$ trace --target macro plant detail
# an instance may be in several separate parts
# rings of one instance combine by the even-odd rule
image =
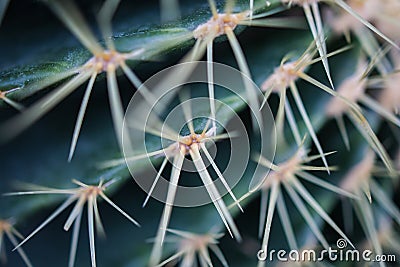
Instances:
[[[0,180],[0,266],[114,266],[154,267],[171,266],[231,266],[365,266],[394,266],[400,262],[398,180],[400,172],[399,135],[399,14],[400,0],[304,0],[300,1],[278,0],[204,0],[200,1],[168,0],[131,1],[107,0],[70,1],[66,0],[32,1],[5,0],[0,2],[0,152],[1,171]],[[312,250],[317,253],[330,248],[337,249],[338,240],[346,242],[346,250],[370,250],[372,257],[386,255],[388,260],[374,263],[334,260],[290,262],[269,258],[271,252],[296,250],[299,254]],[[115,210],[127,219],[115,218]],[[88,234],[80,235],[81,228],[87,228]],[[69,188],[73,176],[76,187]]]
[[[340,87],[337,88],[337,93],[344,98],[355,103],[360,103],[372,110],[390,122],[399,127],[400,125],[400,119],[391,111],[394,107],[387,104],[387,96],[378,97],[381,99],[375,100],[365,93],[370,83],[367,77],[365,77],[365,72],[371,68],[364,63],[361,59],[355,73],[344,80]],[[326,107],[326,112],[328,116],[336,119],[344,142],[347,148],[350,149],[349,139],[342,116],[348,112],[350,107],[344,104],[344,102],[337,99],[332,99]],[[386,93],[383,92],[382,95]],[[388,90],[390,90],[389,86]],[[387,94],[389,94],[386,90]]]
[[[88,230],[91,261],[91,266],[96,267],[95,236],[95,227],[99,234],[105,236],[105,231],[101,221],[98,205],[98,199],[99,197],[110,205],[135,225],[139,227],[139,223],[131,217],[114,203],[104,192],[106,188],[115,182],[115,180],[111,180],[106,183],[102,181],[96,186],[88,185],[76,180],[71,181],[80,187],[76,188],[70,189],[56,189],[29,185],[34,189],[31,191],[24,191],[5,194],[11,196],[35,195],[46,194],[56,194],[69,195],[69,197],[42,223],[29,235],[14,248],[17,250],[34,236],[58,216],[62,212],[76,201],[76,203],[63,227],[64,231],[69,231],[69,230],[73,224],[73,236],[71,242],[71,249],[69,259],[69,265],[70,267],[74,266],[76,255],[82,216],[84,205],[87,204],[88,222]]]
[[[86,63],[59,76],[57,80],[51,80],[52,84],[69,77],[73,77],[69,81],[62,85],[49,95],[31,107],[5,127],[11,130],[12,133],[17,134],[42,116],[75,90],[79,88],[84,82],[89,81],[80,108],[73,135],[69,153],[68,160],[72,159],[76,146],[88,103],[96,78],[101,73],[106,73],[111,111],[117,138],[120,144],[122,133],[123,109],[119,93],[116,75],[116,70],[120,68],[136,88],[140,88],[141,82],[125,63],[128,60],[133,60],[139,57],[142,52],[142,48],[128,53],[121,53],[115,50],[115,46],[111,38],[112,34],[111,29],[111,18],[117,7],[120,1],[109,0],[104,3],[99,13],[98,18],[103,35],[106,42],[106,49],[102,48],[84,20],[82,15],[76,6],[73,1],[67,1],[62,0],[49,2],[50,6],[59,18],[76,37],[93,55]],[[9,99],[7,103],[13,103]]]
[[[319,54],[322,60],[326,74],[333,89],[333,82],[330,73],[330,71],[326,55],[327,55],[327,50],[325,42],[325,37],[321,15],[319,8],[319,2],[325,2],[339,6],[351,19],[352,24],[356,20],[368,28],[380,37],[382,38],[390,44],[399,49],[399,46],[395,42],[385,35],[378,29],[368,21],[369,17],[368,15],[372,12],[374,5],[369,5],[373,7],[369,11],[360,15],[357,11],[352,8],[352,6],[341,0],[282,0],[282,2],[290,5],[294,4],[302,6],[315,42],[317,46]],[[364,5],[364,3],[355,3],[354,6],[360,5]],[[375,1],[366,0],[368,1],[360,1],[368,3]],[[354,1],[348,1],[351,2],[361,2],[356,0]]]
[[[348,1],[348,6],[358,14],[365,20],[365,23],[361,23],[349,13],[345,12],[332,12],[333,14],[328,13],[328,18],[327,22],[331,25],[333,31],[339,34],[344,34],[348,42],[352,41],[350,33],[354,33],[357,39],[359,39],[364,51],[372,58],[379,49],[380,45],[377,39],[367,28],[362,26],[373,23],[379,27],[374,32],[384,38],[390,43],[395,46],[390,40],[397,40],[399,37],[392,33],[395,32],[398,27],[394,22],[397,16],[394,11],[399,7],[397,1],[385,1],[381,3],[378,1],[373,0],[361,1],[356,0],[354,1]],[[390,63],[385,57],[379,62],[377,62],[377,70],[383,74],[386,74],[390,69]]]
[[[362,223],[365,234],[370,242],[371,248],[376,254],[383,253],[383,246],[384,242],[381,242],[378,232],[379,232],[379,220],[374,218],[374,213],[381,212],[382,211],[386,213],[385,215],[391,218],[391,223],[396,224],[400,224],[400,210],[386,194],[383,188],[377,180],[383,179],[382,175],[389,179],[394,179],[383,172],[382,171],[382,167],[375,163],[376,160],[373,151],[367,151],[361,161],[352,168],[346,175],[340,186],[346,190],[353,192],[358,196],[360,201],[356,202],[352,200],[351,205],[355,211],[357,219]],[[347,226],[352,229],[354,229],[352,225]],[[376,205],[371,205],[372,203]]]
[[[167,201],[164,210],[163,215],[160,220],[159,232],[156,238],[153,253],[155,259],[149,259],[153,262],[157,262],[161,254],[160,250],[164,241],[166,231],[170,218],[175,196],[175,191],[181,174],[184,156],[189,154],[199,175],[225,225],[231,236],[239,240],[241,239],[240,234],[228,210],[219,193],[217,188],[213,185],[211,176],[206,169],[204,162],[201,157],[200,152],[201,151],[206,155],[209,160],[212,159],[205,144],[206,142],[220,139],[225,137],[227,135],[213,135],[216,129],[212,127],[209,128],[210,123],[207,123],[202,132],[199,134],[195,132],[189,117],[189,124],[190,134],[186,136],[180,136],[175,140],[176,142],[165,149],[159,152],[159,154],[163,153],[168,157],[172,157],[173,169],[171,173],[170,188],[168,188]],[[219,177],[230,192],[229,187],[217,166],[213,163],[212,166]],[[153,185],[155,186],[160,175],[167,161],[165,158],[157,177],[155,180]],[[236,200],[235,196],[231,193],[232,198]]]
[[[0,94],[0,99],[1,99],[10,106],[19,111],[21,111],[25,108],[23,106],[15,101],[8,98],[7,95],[8,94],[14,91],[19,89],[20,88],[15,88],[5,91],[1,91]]]
[[[173,110],[178,110],[178,115],[172,114],[174,124],[182,117],[183,126],[178,127],[187,127],[189,133],[181,134],[179,129],[174,129],[174,125],[169,125],[167,120],[163,122],[159,115],[151,113],[147,116],[142,113],[135,114],[135,104],[142,101],[134,101],[129,104],[134,107],[131,114],[128,110],[125,123],[130,127],[139,129],[143,129],[146,134],[155,136],[161,138],[161,143],[168,142],[163,144],[163,148],[155,151],[149,151],[143,154],[135,154],[135,147],[131,148],[133,155],[128,152],[124,159],[118,159],[105,162],[102,166],[111,167],[126,162],[129,166],[137,161],[147,158],[164,158],[154,180],[151,185],[143,205],[146,205],[150,197],[157,188],[159,180],[163,178],[163,173],[169,161],[172,166],[165,200],[165,204],[158,229],[150,259],[150,265],[157,265],[161,260],[163,245],[172,214],[172,210],[176,203],[176,196],[181,193],[177,190],[184,173],[188,171],[185,160],[186,157],[193,166],[192,172],[197,173],[209,197],[231,237],[241,241],[241,236],[233,219],[222,197],[222,194],[215,184],[209,170],[207,168],[209,164],[223,185],[224,189],[228,192],[233,200],[237,202],[237,200],[221,170],[214,161],[214,159],[208,147],[215,142],[222,141],[225,139],[235,138],[235,133],[217,133],[217,126],[213,126],[213,119],[209,116],[202,117],[200,118],[193,113],[196,104],[200,106],[207,100],[203,98],[199,100],[190,97],[190,92],[183,90],[179,97],[181,103]],[[201,119],[206,121],[200,129],[195,129],[194,121]],[[143,117],[148,118],[143,126],[135,117]],[[237,204],[242,211],[242,209],[239,203]],[[133,127],[133,123],[139,124]],[[218,104],[217,110],[221,109]],[[136,135],[134,131],[131,135]],[[205,158],[203,160],[202,153]],[[134,177],[137,175],[132,173]],[[210,114],[212,113],[207,109]],[[135,168],[134,166],[129,169]]]
[[[353,246],[351,242],[348,238],[318,203],[315,199],[303,185],[299,178],[340,195],[352,198],[357,198],[357,196],[346,191],[309,173],[308,171],[317,171],[324,170],[324,167],[304,165],[321,157],[319,156],[307,156],[307,152],[302,145],[290,159],[276,165],[272,163],[267,159],[260,155],[259,160],[260,164],[273,170],[269,176],[258,190],[261,191],[261,201],[259,229],[259,237],[263,236],[261,250],[266,254],[268,250],[268,245],[271,232],[272,221],[275,209],[277,207],[284,231],[287,242],[292,250],[299,250],[298,243],[295,238],[293,228],[284,198],[282,195],[282,187],[287,192],[295,206],[299,211],[311,230],[323,247],[327,249],[329,245],[322,233],[318,228],[318,224],[308,210],[305,204],[301,198],[310,206],[314,209],[316,213],[320,216],[344,239]],[[265,266],[265,262],[261,260],[257,266]],[[249,194],[242,196],[241,201],[250,195]],[[331,170],[335,168],[330,167]]]
[[[10,243],[14,246],[18,246],[18,242],[17,238],[22,239],[24,238],[20,232],[13,227],[13,223],[12,220],[0,220],[0,259],[3,265],[4,265],[7,261],[5,241],[5,236],[9,239]],[[26,266],[31,267],[32,265],[28,257],[22,248],[18,248],[17,251],[23,261],[26,265]]]
[[[177,253],[176,253],[158,265],[159,266],[163,266],[168,263],[180,260],[181,262],[180,266],[184,267],[195,266],[197,261],[196,257],[198,257],[201,266],[213,266],[209,251],[210,250],[214,253],[223,266],[229,266],[222,252],[218,246],[218,240],[225,234],[221,233],[208,233],[201,235],[179,230],[171,229],[166,230],[172,235],[166,237],[170,239],[169,242],[177,243]]]
[[[370,87],[382,89],[382,91],[377,99],[380,107],[386,112],[397,115],[399,114],[399,97],[398,90],[395,90],[395,84],[398,82],[399,78],[398,70],[400,66],[400,56],[398,52],[391,51],[390,55],[390,59],[393,63],[393,70],[390,72],[370,79]]]
[[[301,28],[302,23],[296,19],[285,18],[284,20],[277,18],[268,18],[269,13],[253,15],[253,7],[254,3],[250,2],[250,10],[238,13],[232,13],[233,1],[227,1],[224,8],[224,13],[218,13],[215,1],[211,0],[209,2],[212,16],[208,21],[198,26],[193,32],[193,36],[196,40],[192,53],[192,60],[201,58],[206,49],[208,68],[208,86],[212,119],[215,120],[214,85],[214,72],[212,67],[213,57],[213,43],[216,38],[220,36],[225,36],[227,37],[241,72],[249,78],[251,75],[246,59],[238,41],[234,33],[235,28],[240,25],[253,26],[284,28]],[[253,109],[260,109],[256,94],[253,90],[253,88],[245,79],[245,86],[248,99]],[[255,114],[256,119],[260,120],[260,113]]]
[[[312,44],[302,55],[298,60],[290,62],[285,62],[287,58],[283,59],[280,66],[274,70],[273,74],[265,80],[261,86],[262,90],[265,91],[266,100],[272,92],[279,94],[280,101],[276,117],[277,123],[277,130],[279,135],[283,137],[283,120],[286,110],[286,115],[296,142],[300,146],[300,135],[296,129],[297,129],[290,104],[286,99],[286,89],[289,88],[294,98],[296,105],[300,112],[301,116],[305,123],[308,131],[319,152],[328,172],[329,172],[328,165],[321,146],[314,129],[311,121],[304,106],[295,82],[300,78],[306,81],[333,96],[332,103],[327,105],[327,115],[333,117],[344,110],[348,111],[349,117],[353,120],[355,125],[359,127],[360,131],[372,148],[380,155],[388,169],[392,172],[393,168],[386,151],[371,128],[368,122],[356,104],[357,97],[349,97],[341,92],[345,86],[342,87],[340,91],[335,91],[320,82],[307,74],[303,71],[310,65],[320,60],[318,59],[312,59],[315,53],[312,50]],[[340,117],[336,116],[341,125],[340,128],[342,135],[345,136],[344,131],[344,127]],[[384,111],[386,117],[390,117],[392,122],[397,120]],[[334,55],[343,50],[338,50],[328,55]],[[383,109],[376,108],[380,111]],[[373,107],[378,106],[372,104]]]

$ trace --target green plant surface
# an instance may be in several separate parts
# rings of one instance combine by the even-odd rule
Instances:
[[[63,121],[61,125],[57,125],[59,118],[63,114],[73,113],[73,103],[79,101],[79,97],[75,97],[66,104],[58,108],[37,125],[34,126],[6,147],[15,154],[22,155],[17,163],[14,158],[6,158],[1,161],[10,161],[10,167],[3,172],[2,188],[8,188],[2,192],[16,191],[12,186],[14,181],[21,181],[58,188],[71,188],[71,178],[76,178],[92,184],[98,183],[99,179],[122,178],[110,188],[112,195],[117,203],[130,203],[124,205],[131,214],[138,219],[143,226],[137,230],[112,211],[102,214],[107,233],[107,240],[99,242],[98,251],[106,248],[107,253],[99,252],[98,261],[107,266],[113,264],[121,266],[143,266],[146,262],[151,245],[144,242],[153,235],[158,222],[154,218],[155,214],[161,214],[160,204],[153,203],[143,209],[140,204],[145,199],[145,194],[139,190],[130,176],[125,166],[118,166],[111,169],[101,170],[98,164],[106,160],[120,156],[114,137],[111,122],[106,123],[104,118],[109,116],[106,111],[101,109],[103,99],[96,99],[87,117],[88,122],[77,149],[77,158],[68,164],[66,159],[71,128],[73,124],[73,116],[68,124]],[[57,204],[61,198],[52,196],[30,196],[26,197],[3,197],[1,210],[7,211],[3,216],[14,216],[22,219],[22,225],[25,218],[30,218],[39,211]],[[189,225],[200,232],[221,223],[212,206],[208,205],[194,211],[187,210],[174,212],[171,225],[178,229],[183,229]],[[268,74],[279,62],[279,56],[274,60],[268,60],[269,51],[281,51],[280,58],[293,48],[301,54],[298,43],[293,47],[282,48],[278,41],[258,50],[250,46],[248,57],[250,66],[255,66],[254,75],[256,81],[264,79]],[[307,103],[313,121],[319,122],[315,127],[320,127],[324,121],[323,116],[318,120],[318,107],[324,104],[320,102]],[[57,228],[62,222],[59,218],[52,226],[54,232],[45,230],[41,234],[45,236],[35,242],[52,243],[45,240],[54,236],[58,231],[62,231],[61,227]],[[235,195],[240,196],[246,193],[248,188],[249,178],[243,177],[242,182],[234,189]],[[293,40],[304,39],[304,48],[309,44],[309,34],[305,32],[292,32]],[[242,110],[244,105],[235,106],[234,98],[227,96],[222,96],[221,100],[228,103],[236,110]],[[125,244],[123,251],[117,247],[115,251],[111,248],[107,248],[107,244],[112,244],[114,239]],[[297,146],[293,143],[284,151],[280,151],[276,158],[284,157]],[[211,217],[207,220],[190,220],[195,213],[197,217],[200,212],[205,214],[201,217]],[[55,246],[54,254],[58,251],[68,251],[69,242],[65,242],[64,249]],[[124,234],[130,232],[135,236],[135,241],[125,240]],[[304,89],[307,94],[320,93],[310,87]],[[39,136],[42,141],[32,144],[31,137]],[[82,263],[78,261],[77,266],[84,264],[87,257],[80,255],[77,260],[82,259]],[[337,60],[352,62],[352,58],[347,55]],[[107,228],[107,217],[115,216],[110,223],[113,227]],[[161,148],[153,145],[148,146],[152,151]],[[24,162],[24,169],[19,171],[19,162]],[[80,246],[84,247],[87,242],[84,237]],[[127,188],[135,189],[135,193],[131,193]],[[257,70],[262,66],[265,72]],[[33,245],[26,244],[27,250]],[[248,260],[254,263],[255,257]],[[260,61],[259,65],[251,59]],[[325,102],[330,98],[325,95]],[[42,129],[49,129],[44,134]],[[119,196],[122,190],[124,196]],[[220,55],[222,59],[228,57]],[[322,102],[324,96],[320,94]],[[102,131],[98,128],[107,129]],[[218,115],[220,119],[224,118]]]
[[[15,58],[3,57],[1,75],[0,90],[5,91],[12,88],[20,87],[22,88],[9,95],[17,100],[21,100],[41,90],[45,89],[55,80],[64,77],[66,71],[71,70],[85,63],[90,57],[90,53],[75,42],[73,36],[67,36],[63,33],[55,36],[48,36],[49,42],[40,33],[42,29],[36,29],[20,42],[27,43],[20,48],[22,56],[26,56],[26,49],[46,51],[45,56],[36,54],[25,59],[15,66]],[[140,15],[132,19],[132,15],[126,12],[117,15],[114,24],[114,28],[119,29],[114,35],[116,49],[121,52],[127,52],[137,49],[145,48],[140,58],[140,62],[153,61],[161,61],[166,54],[187,48],[194,43],[190,39],[191,31],[210,17],[209,6],[205,3],[198,3],[194,6],[187,3],[181,7],[184,10],[189,8],[194,14],[184,16],[181,20],[160,26],[154,15],[154,5],[143,5]],[[45,25],[47,31],[54,34],[57,30],[53,25]],[[2,46],[10,48],[11,44],[5,40]],[[268,9],[276,7],[278,1],[274,1]],[[135,67],[138,62],[127,62],[131,67]],[[245,10],[243,1],[236,6]],[[266,8],[258,8],[259,13]]]
[[[98,238],[96,242],[98,266],[146,266],[152,246],[151,239],[155,236],[164,204],[152,199],[146,207],[141,207],[146,195],[133,180],[125,164],[106,169],[100,167],[102,162],[122,157],[115,137],[106,94],[104,75],[100,75],[95,84],[96,91],[89,105],[74,159],[69,164],[67,160],[70,141],[76,116],[84,88],[79,89],[35,124],[14,139],[1,146],[0,160],[2,168],[0,179],[0,194],[18,191],[26,183],[57,188],[73,188],[71,180],[75,179],[91,184],[98,184],[100,180],[119,179],[105,192],[126,212],[139,221],[142,227],[136,228],[104,203],[100,202],[100,212],[107,235],[106,239]],[[155,15],[156,3],[151,1],[138,8],[134,17],[127,11],[133,4],[124,3],[114,21],[114,39],[118,51],[125,52],[146,47],[139,61],[129,62],[129,66],[144,80],[166,66],[172,65],[185,55],[194,43],[190,35],[191,31],[210,17],[209,5],[205,2],[181,1],[182,19],[161,25]],[[8,96],[13,99],[27,105],[55,87],[49,79],[42,80],[48,76],[58,80],[65,72],[85,63],[91,55],[77,43],[72,34],[45,35],[46,28],[32,29],[19,49],[18,61],[6,54],[0,65],[0,90],[4,91],[16,87],[22,87]],[[248,61],[253,80],[260,86],[288,53],[293,53],[294,58],[299,57],[312,41],[312,34],[303,30],[273,30],[238,27],[237,34]],[[365,152],[367,145],[355,129],[350,130],[352,135],[350,152],[345,149],[338,130],[322,111],[332,97],[306,82],[300,81],[298,86],[306,108],[321,141],[325,152],[338,151],[327,160],[340,166],[340,170],[329,175],[322,172],[321,176],[334,184],[339,184],[343,176]],[[236,209],[231,210],[244,237],[243,242],[238,244],[226,234],[221,243],[221,247],[231,267],[255,266],[257,262],[256,253],[260,245],[257,239],[259,199],[260,194],[256,193],[241,203],[246,211],[242,214]],[[62,229],[67,214],[63,214],[23,246],[35,266],[67,265],[71,234]],[[14,218],[17,222],[17,228],[25,234],[30,232],[48,216],[64,198],[52,195],[30,196],[4,196],[0,198],[0,218]],[[171,228],[200,233],[204,233],[214,226],[224,232],[223,224],[212,204],[195,208],[174,208],[170,224]],[[335,85],[339,85],[354,70],[361,51],[360,45],[355,42],[351,49],[330,59],[331,72]],[[238,67],[226,40],[223,36],[215,46],[214,61]],[[90,266],[86,221],[81,230],[76,266]],[[288,126],[284,125],[287,144],[279,144],[274,162],[282,161],[298,149]],[[338,197],[332,193],[328,194],[310,186],[310,191],[326,210],[333,211],[338,203]],[[217,92],[216,97],[246,118],[246,104],[228,93]],[[300,245],[313,235],[296,211],[292,219]],[[1,28],[3,35],[0,39],[0,52],[9,49],[12,43],[4,33],[12,32],[8,26],[21,30],[14,20],[7,17]],[[280,227],[275,221],[270,242],[272,248],[288,248]],[[125,106],[136,89],[121,75],[119,80]],[[248,193],[251,173],[246,173],[234,190],[234,194],[239,197]],[[321,63],[307,69],[307,74],[328,85]],[[0,102],[2,122],[13,116],[15,112]],[[374,129],[379,129],[380,121],[376,115],[368,113],[367,117]],[[19,266],[20,261],[14,253],[6,253],[10,256],[8,266]],[[146,146],[151,150],[161,149],[160,143],[149,140]],[[226,114],[216,112],[221,123],[227,124],[231,118]],[[307,129],[296,112],[301,135],[307,134]],[[48,24],[48,33],[60,31],[64,26]],[[239,1],[235,10],[245,10],[249,1]],[[277,110],[278,102],[274,96],[269,103],[273,111]],[[173,247],[165,244],[164,258],[172,253]],[[305,143],[315,154],[316,150],[308,136]],[[330,233],[327,238],[334,243],[337,238],[336,233]],[[10,13],[15,14],[16,4],[10,3]],[[277,8],[279,1],[272,1],[271,9]],[[346,44],[341,40],[333,40],[331,44]],[[143,164],[139,161],[135,167],[142,171]],[[27,50],[31,48],[35,52],[33,57]],[[209,107],[204,106],[204,113],[208,112]],[[256,6],[260,6],[262,1],[256,1]],[[31,14],[24,21],[34,18]],[[222,0],[217,7],[223,8]],[[250,119],[246,126],[251,127]],[[41,11],[43,7],[34,7]]]

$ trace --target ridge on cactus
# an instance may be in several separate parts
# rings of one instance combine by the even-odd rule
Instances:
[[[111,110],[115,132],[118,142],[121,146],[122,131],[123,109],[116,76],[116,70],[121,69],[132,84],[137,88],[141,88],[150,99],[152,95],[143,87],[141,87],[141,82],[126,64],[126,61],[137,59],[143,53],[144,49],[140,49],[127,53],[120,53],[116,49],[112,39],[111,19],[120,1],[110,0],[105,1],[98,15],[98,19],[103,36],[106,42],[106,49],[99,44],[94,35],[89,28],[82,15],[73,1],[57,0],[49,1],[50,6],[59,18],[76,37],[93,55],[85,64],[68,71],[54,80],[54,77],[50,77],[52,84],[69,77],[73,77],[15,118],[10,120],[3,128],[8,129],[6,138],[9,138],[19,133],[37,120],[53,108],[60,102],[77,89],[84,83],[89,81],[81,104],[74,131],[69,152],[68,161],[72,159],[76,146],[86,110],[93,87],[97,76],[101,73],[106,73],[107,77],[107,86]]]

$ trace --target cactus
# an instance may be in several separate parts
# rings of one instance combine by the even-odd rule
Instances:
[[[303,252],[337,249],[371,250],[372,256],[386,255],[389,262],[400,252],[399,241],[400,211],[396,199],[400,162],[398,70],[400,54],[398,42],[399,0],[341,0],[263,1],[259,0],[183,1],[170,0],[150,1],[91,0],[81,3],[71,0],[30,1],[6,0],[0,4],[0,43],[2,58],[0,65],[0,138],[2,170],[0,184],[0,266],[186,266],[280,266],[284,264],[273,253],[279,250]],[[288,261],[289,266],[352,266],[364,263],[326,258],[319,261]],[[387,266],[397,263],[380,261],[371,266]],[[82,228],[88,229],[88,236],[80,233]],[[71,179],[78,187],[71,189]],[[87,222],[80,220],[87,212]],[[66,233],[72,226],[72,236]],[[117,212],[128,220],[118,218]]]

